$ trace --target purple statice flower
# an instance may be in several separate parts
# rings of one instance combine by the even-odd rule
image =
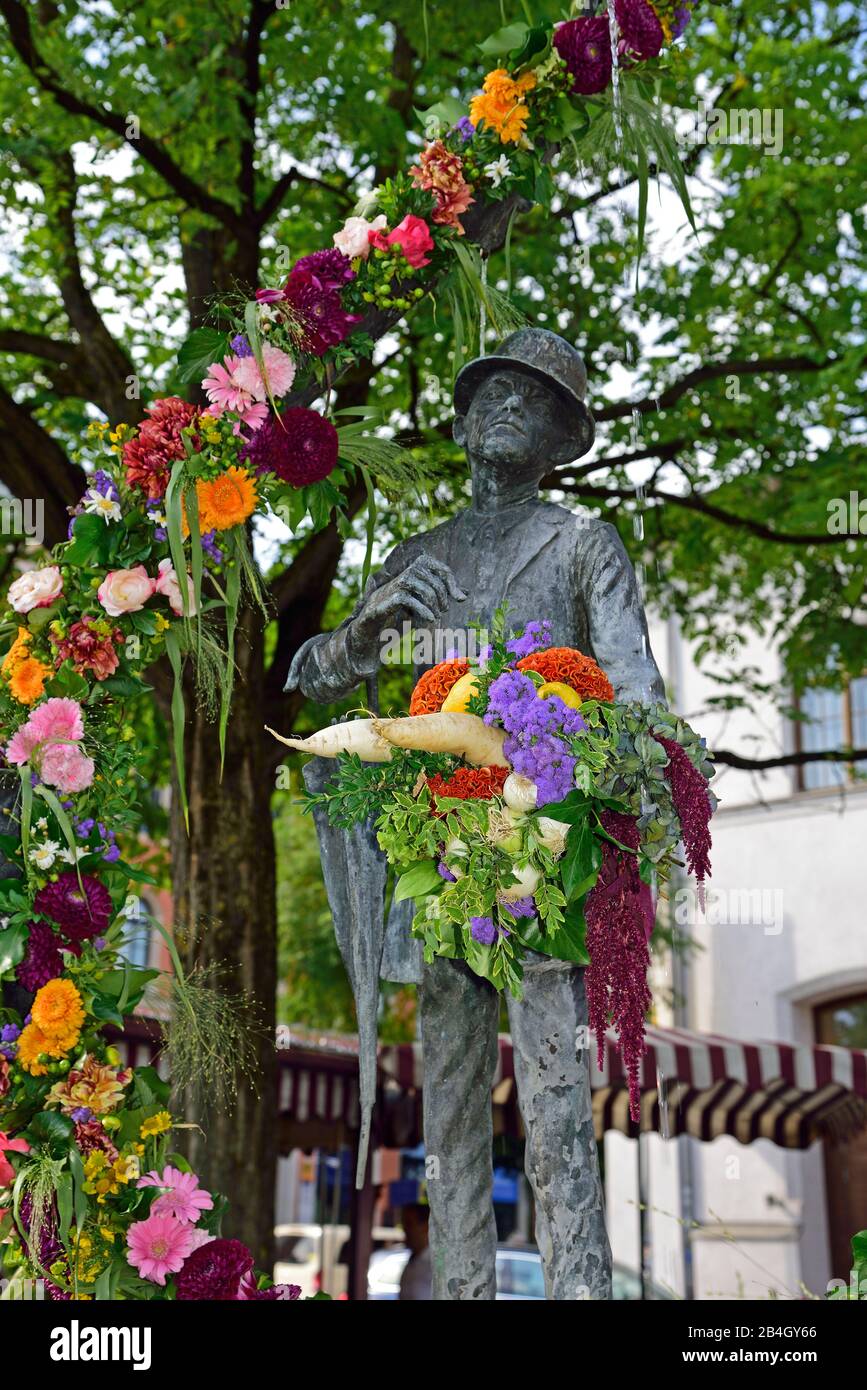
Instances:
[[[544,648],[552,644],[552,633],[550,621],[546,619],[541,621],[532,621],[528,623],[520,636],[512,639],[505,644],[507,649],[516,659],[520,659]]]
[[[464,144],[469,143],[474,137],[476,132],[476,128],[472,121],[466,116],[462,116],[452,128],[452,133],[457,133]]]
[[[506,909],[514,918],[530,918],[535,916],[536,910],[534,898],[530,895],[510,901],[501,901],[500,904],[501,909]]]
[[[115,484],[111,477],[105,470],[99,469],[95,473],[91,481],[90,486],[102,495],[116,502],[120,500],[119,493]]]
[[[121,855],[120,849],[113,839],[107,846],[102,856],[103,861],[109,863],[113,863],[120,859]]]
[[[253,356],[252,348],[244,334],[237,334],[231,339],[230,346],[231,351],[237,358],[248,358]]]
[[[76,1123],[84,1123],[90,1120],[92,1116],[92,1112],[90,1108],[86,1107],[78,1107],[71,1114],[71,1119]]]
[[[484,945],[491,945],[496,940],[497,930],[491,917],[483,916],[474,916],[470,918],[471,935],[474,940]]]
[[[0,1031],[0,1040],[4,1043],[14,1043],[20,1035],[21,1030],[15,1023],[9,1023],[4,1025]]]
[[[105,949],[108,940],[104,936],[99,936],[93,940],[92,944],[94,951],[98,953]]]
[[[218,565],[222,564],[224,554],[216,542],[216,533],[213,529],[201,536],[202,548],[214,561]]]
[[[437,871],[441,878],[447,882],[457,882],[456,876],[452,873],[444,862],[440,860],[437,865]]]
[[[675,11],[671,24],[671,32],[672,40],[680,37],[690,22],[692,17],[692,11],[691,6],[692,0],[688,0],[688,3],[681,6]]]
[[[85,819],[76,820],[75,825],[76,834],[83,839],[87,839],[94,827],[95,822],[93,818],[83,818]]]

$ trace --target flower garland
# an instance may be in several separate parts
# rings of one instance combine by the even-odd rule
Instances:
[[[682,840],[691,870],[701,879],[710,872],[708,825],[716,803],[707,785],[713,772],[702,743],[687,724],[661,707],[615,702],[610,682],[594,660],[571,648],[550,646],[550,624],[537,621],[507,640],[502,609],[494,618],[492,642],[478,665],[448,660],[424,674],[414,688],[410,720],[373,720],[376,736],[394,743],[388,763],[365,767],[357,754],[341,754],[336,776],[323,792],[306,797],[308,807],[323,806],[332,822],[345,825],[374,816],[380,845],[398,874],[394,897],[418,899],[412,934],[422,940],[427,963],[439,956],[464,959],[476,973],[520,998],[523,964],[528,950],[585,966],[590,1019],[601,1059],[609,1019],[619,1034],[622,1059],[628,1077],[631,1115],[637,1120],[644,1022],[651,1000],[646,980],[654,915],[650,884],[665,884]],[[475,766],[473,719],[501,734],[502,763]]]

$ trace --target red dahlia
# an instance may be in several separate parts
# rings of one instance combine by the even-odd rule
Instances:
[[[172,462],[185,456],[181,430],[194,422],[199,414],[196,407],[178,397],[168,397],[159,400],[145,411],[149,418],[140,427],[136,437],[124,444],[123,457],[128,485],[141,489],[151,501],[164,496],[169,481]]]
[[[183,1301],[233,1301],[238,1300],[242,1278],[253,1269],[253,1258],[247,1247],[237,1240],[218,1238],[207,1243],[188,1256],[176,1278],[176,1298]]]

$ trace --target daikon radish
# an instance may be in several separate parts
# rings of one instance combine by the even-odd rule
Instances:
[[[476,766],[511,766],[503,753],[504,731],[486,725],[479,716],[470,713],[441,712],[391,719],[383,718],[372,721],[377,732],[392,745],[403,748],[453,754]]]
[[[266,730],[282,743],[297,751],[327,758],[335,758],[342,752],[357,754],[363,761],[376,762],[387,762],[391,760],[392,748],[378,733],[378,721],[367,719],[358,719],[332,725],[317,732],[305,739],[295,738],[286,738],[267,726]]]

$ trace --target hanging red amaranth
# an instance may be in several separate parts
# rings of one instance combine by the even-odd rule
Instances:
[[[650,962],[646,929],[648,890],[640,879],[637,855],[625,852],[606,839],[599,877],[586,902],[585,915],[587,924],[586,945],[591,963],[584,974],[590,1025],[596,1035],[599,1068],[604,1064],[605,1038],[609,1015],[618,1035],[622,1063],[628,1079],[630,1116],[637,1123],[640,1118],[640,1087],[641,1063],[645,1050],[645,1016],[653,1000],[646,980]],[[637,850],[640,837],[635,819],[606,809],[601,815],[601,822],[607,833],[627,847]]]
[[[711,840],[709,825],[713,810],[705,776],[691,761],[685,749],[677,741],[654,734],[655,739],[665,750],[670,760],[666,774],[671,789],[673,804],[681,826],[681,836],[689,870],[697,880],[700,901],[703,905],[703,880],[711,874],[710,852]]]

